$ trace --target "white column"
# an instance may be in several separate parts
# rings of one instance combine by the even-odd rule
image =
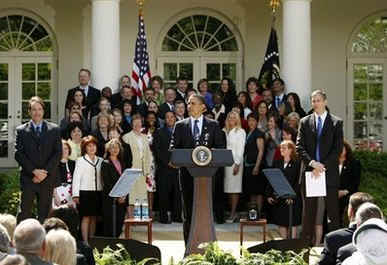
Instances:
[[[312,90],[312,82],[311,47],[311,0],[283,0],[283,38],[282,42],[283,50],[282,74],[288,91],[296,92],[299,95],[303,105],[306,109],[309,109],[310,103],[309,97]]]
[[[113,91],[117,89],[120,73],[120,21],[119,16],[120,6],[120,0],[92,0],[92,44],[91,48],[92,62],[92,83],[96,88],[101,89],[106,86],[110,86]]]

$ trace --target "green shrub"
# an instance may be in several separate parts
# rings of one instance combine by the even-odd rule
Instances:
[[[378,153],[366,151],[360,151],[354,153],[355,157],[360,160],[362,167],[362,172],[360,185],[359,190],[363,192],[366,192],[374,196],[376,204],[381,208],[385,216],[387,216],[387,194],[386,190],[387,186],[387,153]]]
[[[96,264],[97,265],[143,265],[147,264],[147,262],[151,261],[155,261],[155,259],[151,258],[145,259],[140,262],[137,262],[131,258],[129,254],[122,244],[117,244],[118,249],[114,250],[109,247],[104,248],[103,252],[101,253],[96,249],[94,249],[93,253]]]
[[[0,213],[8,213],[13,215],[17,214],[20,201],[20,187],[19,174],[16,170],[5,173],[1,173],[0,176]]]

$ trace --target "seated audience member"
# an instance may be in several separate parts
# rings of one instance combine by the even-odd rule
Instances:
[[[101,157],[103,157],[105,153],[105,145],[108,141],[108,132],[112,125],[113,124],[112,117],[110,114],[103,113],[99,113],[97,116],[97,129],[91,133],[96,138],[97,142],[97,155]]]
[[[84,128],[81,122],[73,122],[69,124],[68,129],[68,133],[69,137],[67,141],[71,149],[70,155],[69,155],[68,159],[75,161],[77,158],[81,156],[81,148],[80,143],[81,145],[82,138],[84,135]]]
[[[271,206],[269,208],[269,217],[270,223],[273,223],[279,226],[279,231],[282,238],[286,239],[291,232],[293,238],[297,238],[297,226],[301,225],[302,209],[302,205],[301,192],[299,186],[299,174],[301,165],[296,153],[296,145],[290,140],[285,140],[280,144],[280,148],[282,159],[273,162],[273,167],[280,169],[293,189],[296,193],[296,199],[283,199],[277,198],[273,189],[270,184],[267,187],[267,200]],[[289,226],[290,222],[289,217],[289,205],[292,204],[292,231],[289,231]]]
[[[0,223],[0,261],[4,259],[10,252],[10,248],[11,246],[10,242],[10,237],[8,233],[6,228],[2,225]]]
[[[62,157],[58,166],[58,171],[56,187],[53,194],[53,209],[62,205],[67,205],[72,207],[76,207],[75,206],[72,200],[72,178],[74,173],[75,165],[75,161],[69,160],[69,156],[72,152],[71,148],[67,141],[62,140]]]
[[[97,122],[98,114],[101,113],[105,114],[106,115],[110,115],[110,112],[111,108],[109,100],[105,98],[101,97],[101,98],[99,101],[98,108],[95,112],[91,119],[91,131],[95,131],[97,128]]]
[[[26,259],[21,255],[8,255],[3,259],[0,258],[0,265],[28,265]]]
[[[274,159],[275,151],[281,142],[282,136],[281,131],[278,127],[278,119],[276,115],[274,115],[270,114],[268,118],[268,128],[265,134],[265,144],[266,152],[265,154],[266,164],[268,167],[272,167]]]
[[[266,179],[262,171],[265,167],[264,150],[265,150],[264,133],[257,128],[258,122],[258,116],[254,113],[250,113],[248,116],[248,124],[249,128],[247,132],[246,141],[244,152],[244,162],[243,189],[243,194],[249,195],[250,199],[250,203],[256,204],[258,211],[260,213],[263,205],[263,197],[265,190]]]
[[[254,77],[251,77],[247,80],[246,85],[246,90],[248,93],[251,103],[251,109],[253,110],[257,109],[257,106],[260,101],[262,101],[263,98],[261,94],[261,89],[259,85],[258,79]]]
[[[120,236],[126,212],[129,212],[128,201],[128,196],[126,196],[115,199],[109,196],[109,194],[120,177],[125,169],[128,168],[125,160],[124,162],[123,149],[122,145],[119,139],[114,138],[106,144],[106,155],[105,159],[102,163],[101,168],[101,176],[103,183],[102,198],[102,202],[104,225],[104,236],[109,237],[118,237]],[[116,204],[116,234],[113,234],[113,226],[114,226],[112,218],[113,214],[113,205]]]
[[[184,101],[182,100],[177,100],[175,101],[175,105],[174,112],[176,117],[176,121],[179,121],[185,119],[186,115],[186,106]]]
[[[213,107],[214,106],[212,93],[209,91],[209,87],[208,80],[203,78],[204,79],[199,80],[197,87],[197,90],[200,92],[198,93],[204,97],[206,106],[208,111],[211,111]]]
[[[291,92],[292,93],[288,93],[286,99],[287,97],[287,102],[289,103],[290,109],[291,112],[295,112],[298,113],[300,118],[302,118],[306,116],[306,112],[304,110],[301,105],[300,99],[297,93]]]
[[[178,180],[178,170],[175,168],[170,166],[170,162],[171,152],[169,152],[169,147],[172,134],[176,119],[173,112],[167,112],[165,116],[166,126],[163,128],[157,130],[154,135],[153,149],[157,167],[157,177],[158,175],[157,188],[159,192],[160,223],[169,223],[173,220],[181,220],[181,210]]]
[[[249,95],[246,91],[242,91],[238,93],[237,103],[238,101],[241,105],[242,103],[244,115],[243,118],[247,120],[247,116],[251,113],[252,113],[251,107],[251,103]],[[233,106],[237,105],[236,104],[235,102]]]
[[[78,254],[82,254],[86,259],[87,265],[95,265],[95,262],[92,249],[84,242],[78,238],[79,222],[79,216],[77,210],[73,208],[65,206],[58,207],[60,208],[55,209],[51,212],[50,217],[56,217],[63,221],[67,226],[72,236],[76,239],[77,251]]]
[[[46,247],[45,251],[44,260],[51,262],[58,265],[75,265],[77,260],[76,253],[76,242],[69,232],[63,229],[53,229],[48,232],[46,236]]]
[[[339,174],[340,178],[339,195],[339,206],[341,222],[343,225],[343,214],[348,203],[350,196],[356,192],[357,192],[360,184],[361,172],[362,168],[359,160],[355,159],[353,156],[352,149],[349,143],[344,140],[343,145],[343,149],[339,157]]]
[[[300,115],[296,112],[292,112],[288,114],[285,120],[285,123],[282,128],[286,126],[288,126],[296,130],[298,130],[300,118]]]
[[[214,104],[214,108],[212,109],[212,113],[214,116],[214,118],[217,122],[218,121],[220,128],[223,128],[225,124],[226,114],[227,116],[226,108],[224,104],[223,103],[223,99],[221,94],[219,93],[215,93],[213,97]]]
[[[165,102],[166,94],[164,97],[164,85],[163,80],[160,76],[156,75],[151,78],[149,83],[150,83],[151,88],[154,90],[155,94],[154,99],[159,106],[160,106]]]
[[[35,219],[26,219],[18,224],[15,230],[14,237],[14,244],[17,253],[23,255],[24,257],[30,265],[49,265],[53,263],[43,261],[42,259],[45,255],[46,245],[46,239],[45,241],[46,234],[44,229],[42,225]]]
[[[6,228],[11,241],[12,243],[14,233],[16,226],[17,222],[16,217],[10,214],[0,214],[0,224],[4,226]]]
[[[165,113],[169,111],[174,111],[174,104],[176,97],[176,91],[174,88],[170,87],[165,89],[165,101],[162,105],[158,104],[159,106],[159,117],[164,120],[165,118]],[[156,103],[158,103],[157,100]]]
[[[232,79],[226,77],[221,80],[220,89],[220,94],[223,99],[223,103],[225,107],[225,113],[226,113],[230,112],[232,108],[237,101],[237,96],[236,94],[234,82],[233,83]],[[244,118],[247,119],[247,116]]]
[[[123,118],[122,127],[123,131],[126,132],[126,133],[131,131],[132,127],[132,115],[134,112],[135,104],[128,100],[124,100],[122,104],[122,120]]]
[[[348,228],[343,228],[329,233],[325,235],[324,242],[324,247],[321,254],[321,258],[318,264],[321,265],[334,265],[336,262],[336,258],[338,249],[350,243],[352,239],[352,236],[356,228],[355,215],[359,207],[364,203],[373,201],[373,197],[367,193],[357,192],[352,195],[349,200],[348,209],[347,213],[350,224]]]
[[[379,207],[371,203],[364,203],[359,208],[356,215],[357,228],[352,238],[353,252],[351,256],[345,259],[342,263],[344,265],[387,265],[387,225],[383,219],[383,215]]]
[[[67,225],[60,219],[56,217],[50,217],[45,220],[43,224],[43,228],[45,229],[46,233],[46,235],[49,231],[57,229],[69,230]]]

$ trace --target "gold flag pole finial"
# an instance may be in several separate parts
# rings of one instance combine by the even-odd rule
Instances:
[[[272,9],[273,15],[275,14],[280,5],[280,0],[270,0],[270,5]]]
[[[145,0],[136,0],[139,10],[140,17],[141,16],[143,15],[143,9]]]

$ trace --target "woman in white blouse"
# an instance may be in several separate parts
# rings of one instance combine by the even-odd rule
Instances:
[[[231,206],[231,212],[230,216],[225,222],[231,223],[235,221],[237,217],[236,214],[236,210],[239,199],[239,195],[242,191],[243,162],[243,156],[244,152],[246,135],[245,131],[241,127],[241,122],[239,114],[233,111],[231,111],[227,116],[224,130],[226,134],[227,144],[227,149],[233,150],[232,151],[234,161],[234,165],[230,167],[225,167],[224,188],[224,192],[229,194],[229,198]]]
[[[82,156],[77,159],[74,172],[72,187],[73,200],[77,205],[81,219],[81,228],[82,238],[85,243],[88,243],[88,238],[94,236],[96,228],[96,224],[97,216],[101,216],[102,202],[102,191],[101,170],[101,166],[103,159],[97,156],[97,141],[95,137],[91,136],[87,136],[82,139],[81,148]]]
[[[129,194],[129,204],[131,210],[136,199],[142,200],[147,199],[148,201],[147,191],[146,176],[150,175],[151,167],[151,158],[152,156],[147,137],[146,135],[142,133],[142,119],[141,115],[133,115],[132,119],[132,123],[133,129],[129,133],[125,134],[122,138],[125,143],[129,144],[132,152],[133,161],[132,162],[132,168],[142,169],[143,175],[136,181]],[[134,211],[130,210],[131,214]]]

